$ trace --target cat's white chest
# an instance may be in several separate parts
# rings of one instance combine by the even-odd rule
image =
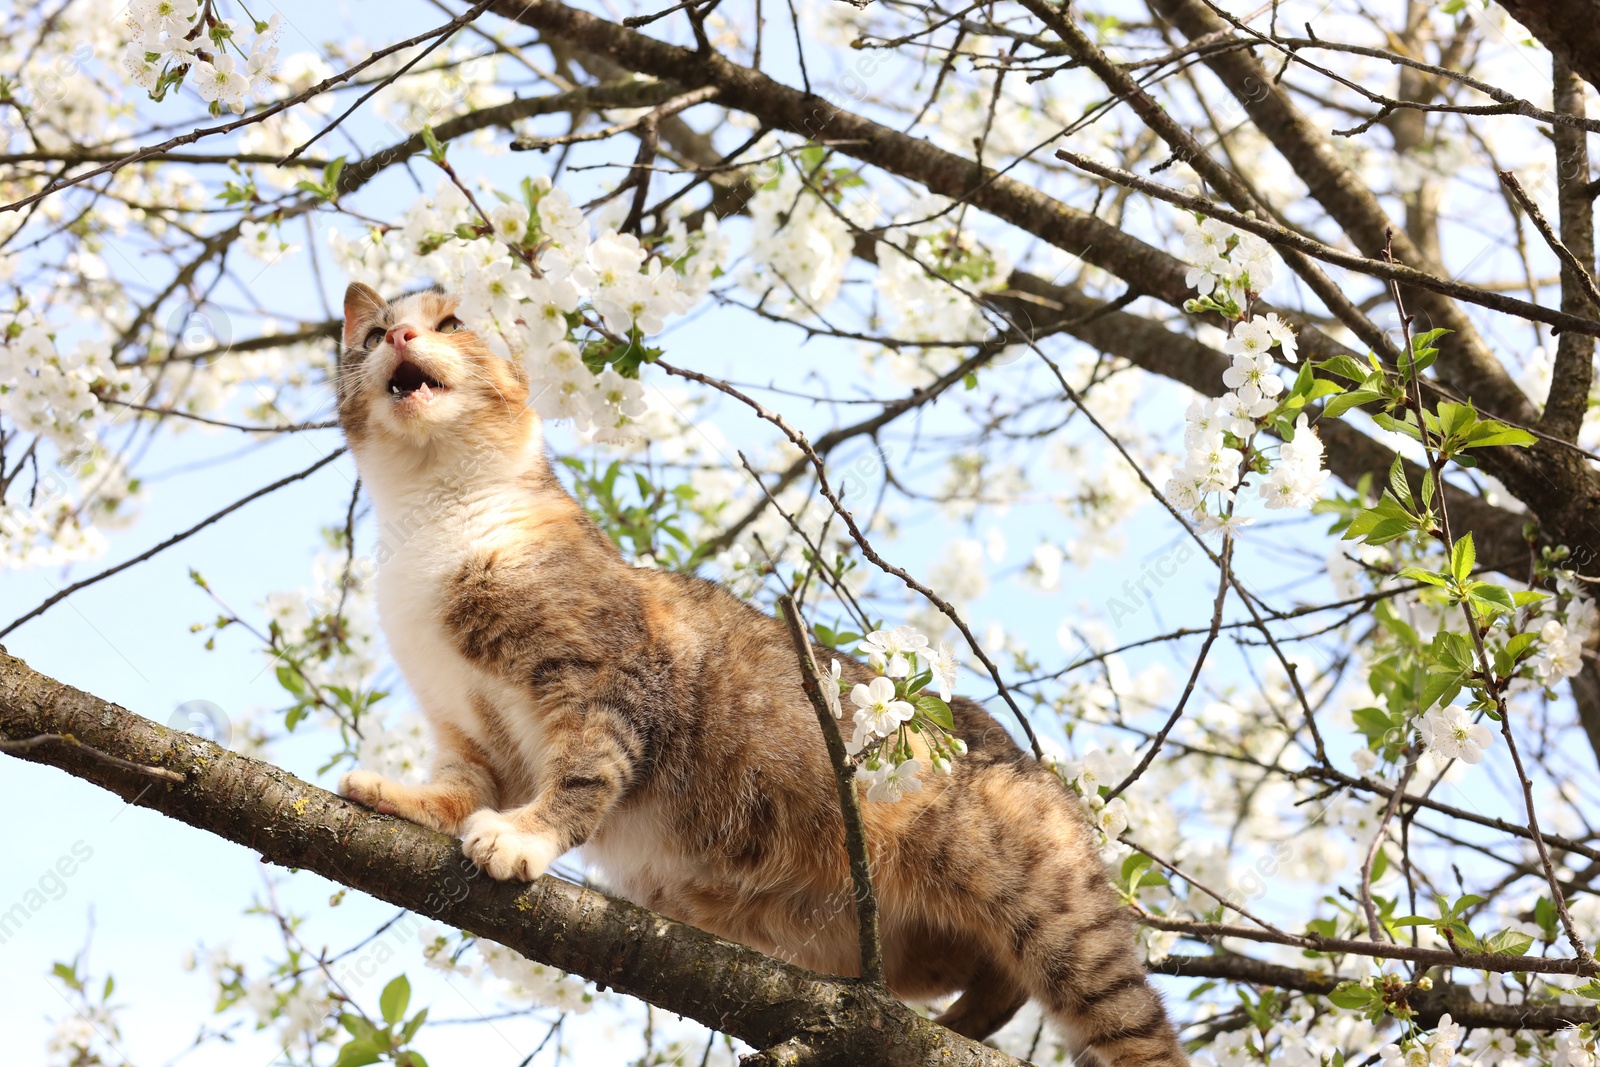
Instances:
[[[486,733],[474,703],[488,700],[503,712],[526,711],[506,705],[527,703],[525,695],[509,691],[505,682],[463,656],[444,621],[453,581],[474,552],[494,543],[504,528],[504,511],[497,513],[493,498],[434,502],[425,516],[415,508],[402,512],[404,519],[388,517],[400,509],[379,507],[380,560],[375,592],[379,619],[393,656],[422,710],[431,719],[442,719],[476,740],[483,741]]]
[[[417,530],[379,567],[376,594],[379,619],[395,660],[424,711],[433,715],[468,701],[484,681],[483,672],[460,655],[443,623],[449,582],[465,558],[465,549],[439,536],[437,531]]]

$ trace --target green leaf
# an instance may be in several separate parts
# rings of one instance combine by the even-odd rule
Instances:
[[[1500,585],[1484,582],[1475,582],[1468,586],[1468,598],[1479,608],[1490,613],[1502,612],[1511,613],[1516,610],[1516,605],[1509,591]]]
[[[923,692],[915,696],[914,705],[916,709],[947,730],[953,731],[954,727],[952,712],[948,704],[937,696]]]
[[[1541,896],[1536,903],[1534,911],[1535,921],[1539,927],[1546,942],[1552,942],[1556,939],[1558,932],[1557,924],[1558,916],[1553,904],[1548,898]]]
[[[1483,420],[1467,434],[1466,448],[1474,448],[1492,446],[1529,446],[1535,443],[1536,439],[1533,434],[1521,429],[1511,427],[1493,420]]]
[[[1373,705],[1352,710],[1352,716],[1358,731],[1372,742],[1382,741],[1395,725],[1394,721],[1386,711]]]
[[[1456,541],[1451,553],[1451,570],[1458,582],[1465,583],[1472,572],[1476,562],[1476,552],[1471,532],[1469,531]]]
[[[1453,702],[1461,689],[1465,673],[1457,671],[1429,672],[1428,680],[1418,701],[1419,707],[1425,711],[1437,705],[1446,706]]]
[[[55,962],[52,968],[52,973],[68,987],[75,990],[82,991],[82,983],[76,973],[76,959],[72,966],[59,962]]]
[[[1376,391],[1365,389],[1357,389],[1345,393],[1329,401],[1324,407],[1323,413],[1325,417],[1336,418],[1350,409],[1383,399],[1383,395]]]
[[[1346,981],[1340,983],[1327,997],[1337,1007],[1356,1010],[1364,1009],[1373,1001],[1375,990],[1364,988],[1356,981]]]
[[[1450,436],[1467,431],[1477,422],[1477,414],[1470,404],[1460,404],[1448,401],[1441,401],[1437,407],[1436,424],[1430,424],[1430,429],[1434,429],[1442,435]]]
[[[276,673],[278,681],[283,688],[297,697],[305,695],[306,691],[304,678],[294,666],[289,664],[283,664],[278,667]]]
[[[1421,642],[1414,628],[1407,622],[1399,617],[1390,600],[1380,600],[1374,608],[1374,616],[1388,631],[1411,648],[1420,650],[1422,646]]]
[[[1361,538],[1368,544],[1379,545],[1395,540],[1415,527],[1419,523],[1392,494],[1387,491],[1374,507],[1361,512],[1351,521],[1342,538],[1346,540]]]
[[[1357,383],[1365,382],[1370,373],[1369,368],[1350,356],[1338,355],[1315,364],[1317,369]]]
[[[380,1062],[381,1056],[374,1045],[370,1041],[358,1040],[349,1041],[341,1048],[333,1067],[359,1067]]]
[[[408,1043],[426,1021],[429,1009],[424,1008],[408,1021],[398,1034],[398,1041],[402,1044]]]
[[[1412,340],[1412,348],[1414,352],[1418,352],[1430,346],[1432,342],[1454,331],[1446,328],[1436,328],[1414,336]]]
[[[1435,636],[1431,648],[1431,652],[1437,661],[1445,666],[1464,672],[1474,669],[1474,649],[1465,635],[1440,630]]]
[[[430,159],[437,164],[444,161],[446,154],[446,149],[438,140],[431,126],[424,126],[420,132],[425,144]]]
[[[1382,428],[1391,431],[1400,433],[1416,441],[1421,441],[1421,430],[1414,422],[1399,420],[1385,413],[1379,412],[1372,415],[1373,421]]]
[[[1405,477],[1403,462],[1401,457],[1397,453],[1389,470],[1389,486],[1397,500],[1401,501],[1411,511],[1415,511],[1415,498]]]
[[[1399,577],[1407,578],[1434,586],[1445,587],[1451,584],[1447,576],[1415,566],[1408,566],[1399,571]]]
[[[402,973],[387,984],[380,995],[380,1009],[385,1023],[394,1024],[402,1019],[408,1006],[411,991],[407,977]]]
[[[1345,392],[1344,388],[1337,383],[1324,379],[1315,379],[1305,396],[1306,403],[1312,403],[1326,396],[1341,395]]]
[[[1533,936],[1517,930],[1506,929],[1495,934],[1487,940],[1485,947],[1493,954],[1515,956],[1521,956],[1526,954],[1534,942]]]
[[[1534,633],[1521,633],[1510,638],[1505,647],[1506,655],[1513,664],[1517,663],[1528,650],[1538,640],[1538,635]]]

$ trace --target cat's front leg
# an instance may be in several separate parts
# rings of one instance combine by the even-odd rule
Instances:
[[[462,827],[463,850],[469,858],[496,880],[531,881],[540,877],[559,856],[585,842],[626,790],[643,755],[643,739],[625,717],[609,706],[591,705],[549,717],[542,728],[545,751],[540,787],[532,803],[509,811],[483,810],[469,815]]]
[[[498,802],[499,786],[486,760],[467,745],[451,745],[447,739],[451,731],[443,731],[439,741],[440,747],[427,783],[420,786],[408,786],[365,770],[352,771],[342,777],[339,786],[341,795],[382,813],[394,815],[453,836],[461,836],[465,822],[472,813],[492,806]]]

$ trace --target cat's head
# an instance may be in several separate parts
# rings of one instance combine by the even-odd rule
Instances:
[[[347,437],[358,453],[372,449],[420,452],[430,456],[459,447],[520,447],[537,428],[537,418],[528,407],[528,379],[520,365],[497,356],[455,316],[458,299],[434,288],[387,301],[365,284],[351,283],[344,297],[343,351],[338,374],[339,417]]]

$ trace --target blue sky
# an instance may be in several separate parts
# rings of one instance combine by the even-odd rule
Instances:
[[[45,976],[54,961],[71,958],[94,923],[92,969],[117,975],[119,1000],[131,1005],[123,1047],[139,1063],[163,1063],[183,1049],[210,1006],[207,978],[179,966],[184,949],[227,942],[243,961],[276,949],[272,924],[240,913],[263,888],[263,867],[252,852],[135,807],[57,770],[0,760],[0,810],[10,812],[0,843],[0,910],[21,899],[80,841],[93,854],[0,950],[0,967],[10,995],[0,1000],[0,1026],[24,1059],[32,1059],[66,1006]],[[250,505],[176,548],[66,601],[8,638],[8,649],[43,672],[163,722],[186,700],[208,700],[230,713],[287,703],[275,679],[243,633],[224,632],[211,652],[189,628],[215,617],[215,605],[186,576],[194,568],[240,612],[254,611],[269,592],[307,585],[322,526],[342,523],[355,469],[347,456],[306,480]],[[308,431],[248,449],[243,434],[201,429],[159,438],[139,462],[151,490],[135,527],[112,534],[107,556],[69,569],[0,574],[0,603],[11,618],[71,581],[140,552],[253,488],[302,469],[340,444],[337,431]],[[897,395],[904,388],[886,379],[866,382],[853,344],[816,339],[738,311],[710,311],[668,332],[669,359],[709,373],[803,389],[816,372],[839,394]],[[976,632],[998,619],[1052,668],[1067,660],[1054,635],[1064,620],[1081,613],[1100,614],[1142,566],[1172,548],[1178,527],[1149,505],[1128,526],[1126,556],[1064,574],[1062,590],[1043,594],[1014,579],[999,581],[971,607]],[[1001,569],[1020,569],[1040,536],[1067,537],[1070,526],[1048,502],[1017,507],[965,529],[924,504],[900,510],[901,537],[880,542],[890,559],[924,575],[956,536],[978,536],[997,524],[1010,547]],[[376,22],[369,7],[286,3],[285,52],[356,32],[372,41],[398,38],[441,21],[436,10],[418,2]],[[286,880],[283,899],[314,916],[304,934],[307,943],[340,951],[391,917],[394,909],[352,893],[336,910],[323,907],[337,886],[302,872]],[[1209,619],[1213,570],[1197,555],[1115,637],[1130,640]],[[535,1020],[450,1029],[437,1062],[517,1063],[545,1029]],[[303,256],[261,269],[247,284],[269,304],[321,318]],[[436,1016],[463,1016],[494,1010],[471,985],[434,978],[420,984],[413,1004],[434,1003]],[[724,401],[706,415],[736,447],[760,447],[773,438],[748,410]],[[275,1051],[267,1036],[245,1033],[236,1045],[202,1049],[185,1063],[268,1063]],[[1184,400],[1171,386],[1157,386],[1141,408],[1140,421],[1155,433],[1179,425]],[[463,152],[465,171],[489,175],[506,188],[547,159],[512,156],[489,160]],[[280,746],[281,763],[309,778],[326,755],[328,738],[312,735]],[[1042,369],[1027,360],[984,375],[984,390],[1044,389]],[[362,194],[361,205],[387,210],[407,203],[416,190],[396,171]],[[1260,555],[1254,585],[1268,591],[1304,576],[1306,566]],[[833,424],[831,412],[779,396],[784,411],[814,436]],[[1181,679],[1193,646],[1179,644],[1131,656],[1135,664],[1159,660]],[[391,965],[418,978],[421,959],[412,938]],[[637,1037],[621,1037],[597,1062],[616,1062],[637,1050]],[[336,307],[345,281],[324,267],[323,294]],[[362,143],[387,143],[376,123],[354,126]],[[958,425],[959,420],[934,412],[921,419],[925,431]],[[940,472],[913,464],[910,473],[929,491]],[[1321,591],[1304,583],[1278,597],[1280,604]],[[166,105],[169,120],[194,105],[187,100]],[[979,696],[989,689],[969,673],[965,689]],[[1049,491],[1052,473],[1040,468],[1038,489]],[[559,451],[571,440],[558,430],[551,438]],[[990,705],[1008,726],[1011,719],[997,701]],[[836,462],[847,465],[859,448],[842,452]],[[239,323],[234,336],[250,336],[251,324]],[[377,985],[363,991],[375,1003]]]

